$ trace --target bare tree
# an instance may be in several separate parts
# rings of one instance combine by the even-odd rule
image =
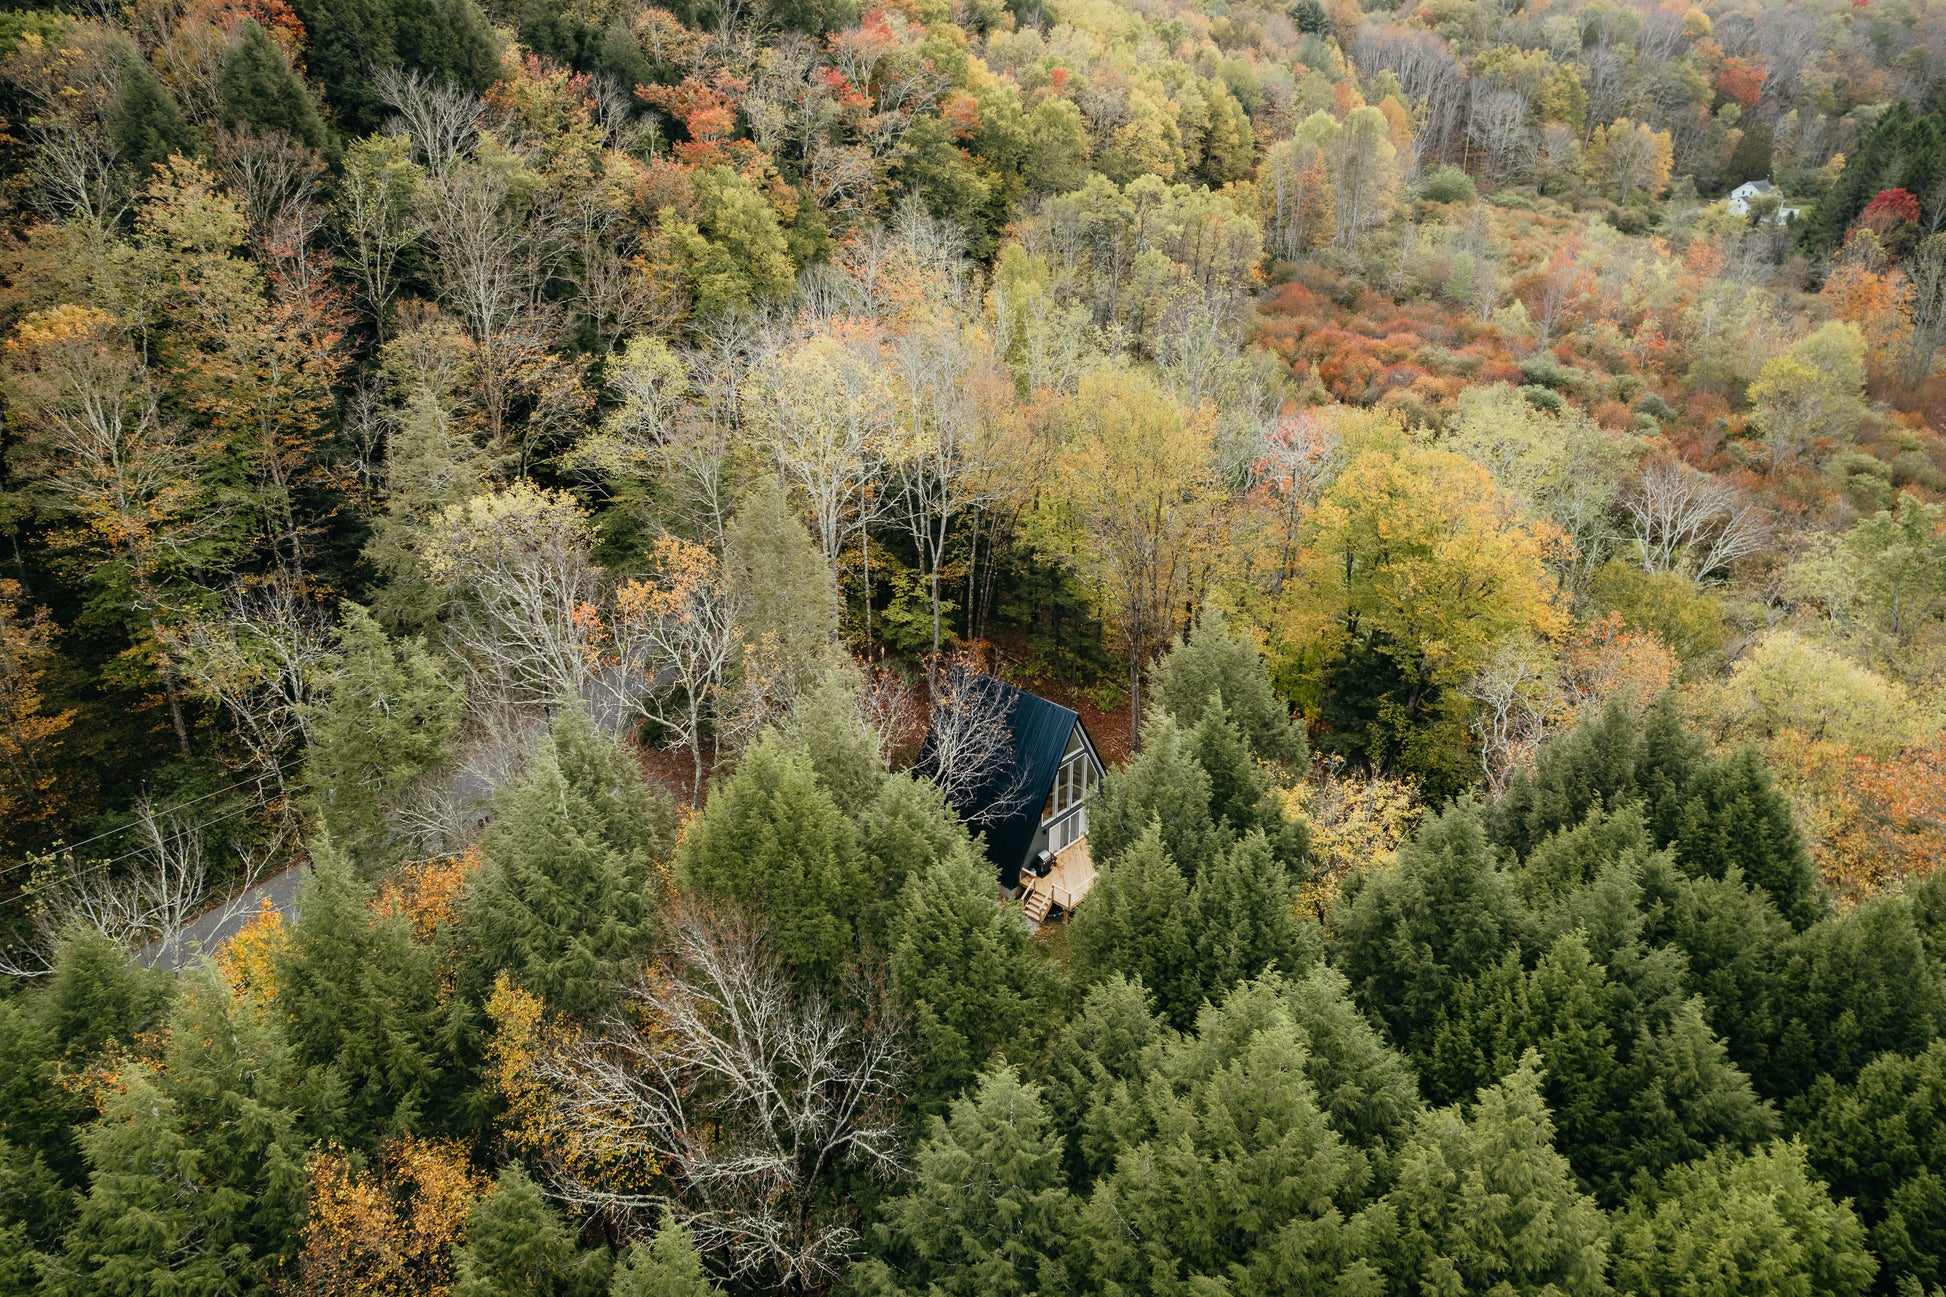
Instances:
[[[308,715],[334,656],[328,616],[322,606],[286,579],[274,578],[266,584],[236,583],[226,592],[220,610],[211,616],[187,618],[172,632],[172,642],[189,684],[205,698],[221,707],[254,764],[259,797],[290,810],[285,795],[292,762],[308,741]]]
[[[1021,809],[1030,795],[1023,772],[1014,760],[1014,740],[1011,723],[1018,695],[1005,684],[960,662],[942,672],[933,690],[929,712],[929,727],[916,772],[938,786],[949,804],[967,814],[976,828],[1001,820]]]
[[[136,803],[131,849],[112,859],[79,863],[62,857],[60,872],[26,887],[31,906],[31,934],[19,949],[0,952],[0,976],[23,978],[47,975],[62,937],[77,926],[93,931],[136,954],[147,964],[177,966],[198,952],[190,947],[190,928],[198,923],[206,931],[223,931],[251,905],[252,888],[266,876],[289,838],[280,832],[261,850],[242,856],[242,868],[227,896],[213,906],[203,823],[174,809],[159,809],[146,798]]]
[[[1537,748],[1550,722],[1563,711],[1564,701],[1552,657],[1540,644],[1530,641],[1503,641],[1467,684],[1466,695],[1476,704],[1471,729],[1480,742],[1480,763],[1492,791],[1497,795],[1516,766]]]
[[[469,691],[480,706],[536,710],[584,697],[596,659],[600,583],[588,551],[591,535],[586,517],[569,493],[542,489],[524,481],[445,509],[433,523],[424,554],[429,574],[453,596],[450,634],[483,687]]]
[[[604,1213],[634,1235],[651,1233],[667,1212],[688,1229],[721,1278],[776,1290],[821,1290],[840,1274],[859,1238],[840,1180],[861,1173],[888,1180],[899,1171],[904,1136],[897,1119],[897,1095],[905,1063],[886,986],[873,980],[854,985],[845,996],[857,1012],[843,1011],[816,992],[796,989],[748,922],[689,910],[674,916],[668,955],[621,987],[617,1009],[588,1031],[560,1023],[540,1029],[512,1086],[515,1107],[534,1119],[545,1171],[555,1192],[577,1208]]]
[[[372,75],[377,96],[396,111],[395,125],[388,133],[409,136],[417,153],[430,172],[441,178],[456,161],[471,151],[486,117],[486,106],[480,98],[456,86],[438,82],[422,72],[382,67]]]
[[[1651,573],[1679,571],[1700,582],[1727,569],[1729,565],[1762,549],[1767,532],[1756,504],[1741,502],[1731,486],[1678,462],[1664,461],[1645,470],[1634,489],[1623,496],[1640,562]]]
[[[993,435],[984,405],[1001,386],[1010,398],[1013,386],[993,356],[953,324],[907,331],[894,350],[902,400],[899,446],[893,462],[900,513],[928,577],[932,617],[932,658],[937,659],[942,643],[940,576],[953,526],[963,515],[998,499],[1003,487],[1002,442]]]
[[[60,40],[19,47],[5,62],[5,76],[29,110],[23,125],[34,154],[32,173],[35,202],[48,216],[83,220],[105,228],[127,208],[130,177],[108,124],[126,61],[141,56],[123,32],[104,21],[83,21],[64,31]],[[138,185],[150,177],[134,177]]]

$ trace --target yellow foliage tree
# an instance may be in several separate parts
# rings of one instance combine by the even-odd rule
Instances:
[[[1140,730],[1142,676],[1152,658],[1183,628],[1188,612],[1210,581],[1222,495],[1214,463],[1214,421],[1212,410],[1186,411],[1154,378],[1133,369],[1105,368],[1085,377],[1073,406],[1074,420],[1060,467],[1067,505],[1084,540],[1083,558],[1100,583],[1102,604],[1126,646],[1132,733]]]
[[[376,1169],[359,1170],[343,1152],[323,1150],[312,1157],[310,1207],[296,1276],[288,1290],[303,1297],[446,1297],[454,1282],[454,1246],[462,1241],[472,1206],[486,1188],[486,1179],[473,1169],[462,1146],[456,1142],[419,1140],[406,1136],[384,1145]]]

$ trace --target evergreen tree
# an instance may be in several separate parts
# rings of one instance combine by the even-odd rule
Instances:
[[[263,1291],[282,1266],[296,1257],[305,1197],[304,1153],[283,1088],[283,1040],[276,1021],[257,1006],[239,1001],[213,971],[193,972],[170,1022],[167,1050],[158,1069],[132,1063],[120,1073],[122,1093],[106,1105],[101,1122],[82,1136],[90,1168],[90,1189],[67,1243],[69,1269],[99,1291]]]
[[[1725,1149],[1670,1171],[1649,1193],[1634,1199],[1615,1221],[1615,1288],[1629,1294],[1701,1293],[1756,1297],[1800,1293],[1843,1295],[1868,1292],[1877,1264],[1865,1247],[1865,1231],[1847,1206],[1833,1202],[1808,1169],[1801,1144],[1778,1142],[1749,1156]]]
[[[373,914],[369,889],[327,840],[312,844],[313,870],[298,894],[299,921],[275,958],[276,1004],[284,1016],[305,1138],[370,1149],[384,1136],[411,1125],[416,1115],[445,1098],[453,1078],[442,1069],[438,1046],[440,977],[430,949],[414,943],[405,917]]]
[[[1282,865],[1274,857],[1263,833],[1252,831],[1199,876],[1190,898],[1196,966],[1205,997],[1220,1001],[1236,984],[1275,968],[1293,976],[1302,974],[1321,958],[1322,938],[1315,921],[1298,916],[1295,892]]]
[[[448,769],[462,718],[462,695],[441,676],[437,662],[417,638],[393,643],[366,608],[346,601],[337,635],[342,658],[326,686],[325,701],[313,711],[306,771],[312,801],[324,832],[356,863],[369,870],[385,863],[394,841],[391,812],[397,798],[426,777]]]
[[[668,1215],[649,1244],[635,1243],[628,1248],[616,1270],[609,1291],[609,1297],[709,1297],[717,1291],[705,1275],[700,1255],[688,1230]]]
[[[1047,1010],[1040,991],[1054,971],[1038,959],[1016,914],[994,903],[995,883],[991,866],[967,844],[906,885],[890,962],[895,984],[911,1011],[920,1060],[917,1094],[923,1106],[936,1107],[958,1092],[997,1054],[1026,1055],[1036,1045],[1032,1032]]]
[[[216,90],[224,123],[282,132],[310,147],[321,151],[327,143],[327,134],[312,93],[267,32],[255,20],[246,18],[237,28],[232,43],[222,58],[216,77]]]
[[[1640,727],[1623,702],[1615,698],[1598,715],[1542,745],[1531,767],[1517,767],[1500,797],[1487,809],[1485,820],[1494,843],[1522,860],[1547,837],[1582,825],[1597,808],[1615,808],[1637,795],[1635,768],[1640,742]],[[1657,704],[1673,714],[1673,700]]]
[[[1135,979],[1153,992],[1165,1019],[1185,1026],[1192,1021],[1204,993],[1190,929],[1190,887],[1166,850],[1159,821],[1152,820],[1139,840],[1111,862],[1100,864],[1097,881],[1068,924],[1068,935],[1078,980],[1083,986],[1119,975]]]
[[[1679,807],[1673,809],[1673,841],[1678,862],[1691,873],[1720,878],[1734,865],[1747,882],[1764,890],[1788,919],[1803,929],[1823,911],[1815,895],[1815,869],[1787,796],[1776,785],[1755,749],[1747,747],[1727,758],[1707,763],[1692,776]]]
[[[1261,825],[1272,830],[1281,816],[1264,806],[1270,785],[1239,730],[1233,725],[1221,699],[1213,701],[1190,731],[1189,741],[1196,760],[1210,779],[1210,817],[1217,823],[1226,825],[1238,835]]]
[[[855,830],[817,780],[809,754],[767,731],[745,756],[736,773],[713,792],[702,813],[690,827],[677,854],[677,873],[684,887],[714,902],[743,908],[761,923],[778,956],[797,972],[829,983],[851,957],[859,891],[877,883],[861,869]]]
[[[790,742],[805,749],[821,784],[848,818],[856,819],[878,794],[887,774],[878,735],[860,716],[857,674],[846,664],[833,663],[822,672],[806,693],[796,699],[782,732]]]
[[[518,1163],[502,1171],[492,1189],[475,1203],[467,1223],[464,1243],[455,1250],[456,1276],[453,1297],[594,1297],[606,1288],[609,1266],[605,1251],[579,1251],[561,1217]]]
[[[1190,634],[1175,642],[1151,670],[1152,699],[1183,728],[1195,728],[1211,708],[1220,702],[1259,760],[1301,767],[1309,760],[1302,729],[1291,722],[1289,708],[1278,695],[1258,647],[1248,637],[1232,629],[1219,609],[1208,605]]]
[[[902,772],[882,779],[872,800],[862,809],[857,826],[863,873],[874,882],[862,899],[860,926],[863,936],[880,950],[890,950],[900,917],[902,897],[910,881],[964,850],[985,859],[968,836],[963,822],[948,807],[937,785]],[[997,888],[997,881],[987,865],[989,894]]]
[[[1305,1071],[1323,1112],[1339,1135],[1368,1154],[1381,1181],[1388,1184],[1392,1165],[1410,1135],[1423,1108],[1418,1083],[1406,1058],[1387,1045],[1352,1001],[1348,982],[1336,970],[1319,963],[1301,978],[1280,982],[1282,1001],[1307,1042]]]
[[[1240,1291],[1319,1291],[1361,1274],[1341,1205],[1354,1202],[1368,1173],[1364,1160],[1325,1123],[1306,1075],[1303,1032],[1274,1001],[1266,1016],[1255,1002],[1204,1010],[1194,1036],[1162,1043],[1151,1076],[1139,1094],[1148,1132],[1143,1141],[1125,1149],[1112,1172],[1097,1183],[1082,1223],[1093,1286],[1104,1291],[1197,1291],[1226,1279]]]
[[[1107,775],[1090,816],[1090,847],[1098,863],[1111,862],[1134,845],[1154,823],[1159,823],[1163,847],[1172,861],[1189,877],[1230,846],[1230,837],[1214,822],[1211,811],[1212,780],[1198,760],[1191,733],[1164,714],[1156,713],[1143,726],[1142,749],[1127,765]]]
[[[738,598],[740,623],[752,631],[733,673],[731,710],[756,711],[761,705],[757,694],[788,705],[831,668],[836,655],[838,602],[835,580],[808,531],[791,508],[775,478],[759,477],[743,495],[724,535],[724,566]]]
[[[1851,911],[1819,922],[1787,943],[1772,993],[1776,1036],[1752,1073],[1764,1093],[1781,1100],[1806,1090],[1821,1073],[1849,1082],[1880,1052],[1922,1053],[1946,1021],[1938,968],[1925,956],[1909,898],[1898,893],[1878,897]]]
[[[176,153],[187,156],[196,153],[197,142],[194,130],[147,60],[132,52],[121,61],[116,92],[107,120],[108,132],[123,163],[133,173],[134,183],[139,187],[154,179],[154,168]]]
[[[1112,1166],[1115,1154],[1141,1137],[1143,1121],[1135,1096],[1149,1065],[1151,1050],[1163,1039],[1164,1029],[1152,1012],[1141,984],[1116,974],[1092,989],[1056,1041],[1047,1066],[1045,1094],[1059,1129],[1068,1132],[1067,1166],[1069,1182],[1079,1192]]]
[[[52,974],[44,984],[0,1001],[0,1139],[8,1154],[0,1166],[16,1192],[58,1213],[69,1205],[68,1192],[83,1187],[87,1170],[75,1135],[93,1110],[87,1095],[61,1079],[85,1070],[110,1047],[133,1045],[138,1034],[150,1028],[168,1004],[174,981],[165,972],[142,969],[124,950],[94,930],[78,924],[64,933],[54,953]],[[54,1245],[57,1221],[28,1216],[33,1240],[43,1248]]]
[[[1000,1065],[983,1073],[969,1096],[955,1101],[947,1118],[936,1118],[915,1155],[911,1189],[883,1207],[880,1235],[891,1251],[892,1266],[879,1262],[866,1266],[860,1286],[865,1292],[926,1294],[938,1297],[1033,1294],[1064,1290],[1068,1285],[1063,1262],[1077,1218],[1076,1205],[1064,1182],[1062,1137],[1049,1120],[1038,1087],[1022,1081],[1010,1066]]]
[[[673,838],[673,812],[667,795],[653,796],[625,747],[596,735],[579,708],[569,707],[542,740],[518,783],[501,795],[482,841],[483,866],[467,886],[465,926],[484,985],[502,969],[553,1007],[569,1013],[588,1013],[606,1002],[605,984],[621,960],[640,944],[655,907],[653,866]]]
[[[1832,1192],[1853,1206],[1870,1230],[1871,1248],[1884,1264],[1886,1279],[1927,1278],[1946,1272],[1946,1090],[1946,1042],[1936,1040],[1916,1058],[1886,1053],[1864,1068],[1851,1086],[1840,1086],[1825,1077],[1809,1095],[1804,1139],[1815,1170],[1829,1180]]]
[[[1456,1106],[1427,1113],[1402,1155],[1397,1183],[1382,1201],[1384,1215],[1369,1255],[1389,1272],[1399,1292],[1450,1291],[1561,1295],[1606,1293],[1607,1222],[1595,1203],[1579,1191],[1566,1160],[1552,1148],[1553,1125],[1542,1097],[1538,1057],[1530,1052],[1504,1081],[1482,1092],[1469,1120]]]
[[[296,0],[294,7],[310,38],[306,62],[353,134],[366,134],[382,126],[387,107],[381,100],[372,76],[373,70],[397,68],[425,73],[435,84],[449,83],[475,94],[485,89],[499,75],[499,53],[492,29],[476,0]]]
[[[1393,1042],[1417,1055],[1460,982],[1486,970],[1508,952],[1522,949],[1530,920],[1509,877],[1498,868],[1473,808],[1457,805],[1428,820],[1400,851],[1392,869],[1355,874],[1343,888],[1331,925],[1333,963],[1346,974],[1361,1005],[1387,1026]]]

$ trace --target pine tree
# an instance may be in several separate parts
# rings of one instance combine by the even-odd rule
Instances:
[[[963,850],[977,851],[962,821],[949,808],[936,784],[901,773],[883,778],[872,801],[863,808],[857,823],[862,872],[874,882],[863,899],[860,924],[862,936],[880,950],[890,950],[900,916],[902,896],[910,881]],[[988,884],[998,886],[989,869]]]
[[[1356,874],[1344,887],[1331,924],[1333,963],[1347,975],[1362,1006],[1386,1025],[1394,1043],[1416,1055],[1459,983],[1497,963],[1505,952],[1522,949],[1530,921],[1510,879],[1498,868],[1473,809],[1458,805],[1430,819],[1400,851],[1392,869]]]
[[[997,1054],[1025,1055],[1034,1045],[1033,1028],[1047,1010],[1039,991],[1053,972],[1035,955],[1023,926],[1012,912],[994,903],[995,887],[991,866],[967,844],[907,884],[889,964],[900,996],[910,1008],[921,1061],[917,1093],[923,1106],[936,1107],[958,1092]]]
[[[1481,1092],[1470,1119],[1455,1106],[1428,1113],[1402,1154],[1397,1185],[1382,1200],[1396,1232],[1367,1253],[1387,1270],[1400,1291],[1490,1291],[1515,1297],[1606,1293],[1607,1222],[1593,1200],[1580,1193],[1566,1159],[1552,1149],[1553,1125],[1542,1097],[1538,1057],[1531,1052],[1503,1082]]]
[[[306,778],[321,826],[350,859],[369,870],[385,863],[394,839],[391,812],[397,798],[423,779],[449,767],[462,718],[462,695],[441,676],[437,662],[418,639],[391,642],[366,608],[346,601],[338,633],[342,659],[328,682],[324,701],[312,714]]]
[[[441,1069],[438,1046],[440,978],[430,949],[414,944],[405,917],[375,915],[370,907],[371,891],[326,839],[312,844],[313,870],[298,895],[299,921],[275,959],[276,1005],[283,1014],[306,1138],[367,1149],[443,1097],[453,1079]]]
[[[1649,1193],[1634,1199],[1615,1221],[1615,1279],[1618,1290],[1631,1293],[1708,1293],[1736,1297],[1805,1292],[1841,1296],[1868,1292],[1877,1264],[1866,1247],[1865,1231],[1847,1205],[1833,1202],[1808,1169],[1802,1144],[1778,1142],[1749,1155],[1726,1149],[1671,1170]]]
[[[888,776],[878,734],[860,717],[857,674],[847,665],[832,664],[794,704],[787,720],[780,728],[789,741],[804,748],[823,787],[846,816],[855,820],[877,795]]]
[[[877,883],[861,869],[855,831],[817,780],[809,755],[769,731],[748,751],[736,773],[712,794],[701,816],[692,824],[677,855],[678,876],[684,887],[715,903],[741,907],[762,924],[779,957],[796,972],[829,983],[850,959],[859,890]]]
[[[154,176],[154,168],[175,154],[192,155],[197,151],[195,132],[147,60],[132,52],[121,61],[116,92],[107,121],[108,132],[125,166],[132,171],[136,185],[146,185]]]
[[[700,1255],[688,1230],[667,1215],[651,1243],[633,1243],[625,1253],[609,1288],[609,1297],[709,1297],[717,1291],[705,1274]]]
[[[1190,888],[1166,850],[1159,822],[1152,820],[1138,842],[1111,862],[1102,862],[1087,904],[1078,908],[1067,930],[1077,978],[1084,986],[1118,974],[1138,980],[1153,993],[1165,1019],[1185,1026],[1192,1020],[1204,993],[1190,930]]]
[[[1148,1068],[1151,1051],[1163,1037],[1164,1029],[1151,1009],[1141,983],[1116,974],[1093,988],[1054,1044],[1046,1071],[1045,1096],[1060,1129],[1068,1132],[1067,1166],[1070,1185],[1080,1192],[1111,1167],[1117,1154],[1142,1136],[1144,1124],[1134,1094]]]
[[[1205,997],[1219,1002],[1236,984],[1275,968],[1293,976],[1304,974],[1321,956],[1322,938],[1315,921],[1299,918],[1294,890],[1282,865],[1273,856],[1263,833],[1253,831],[1200,875],[1190,897],[1196,965]]]
[[[261,1291],[285,1263],[295,1258],[305,1199],[304,1152],[284,1088],[283,1034],[264,1008],[238,1000],[219,976],[206,968],[192,973],[172,1016],[162,1066],[129,1065],[120,1073],[126,1102],[110,1101],[99,1124],[83,1136],[90,1167],[90,1189],[67,1245],[70,1266],[105,1291],[158,1291],[180,1283],[185,1291]]]
[[[1281,999],[1308,1042],[1305,1070],[1322,1110],[1337,1132],[1371,1157],[1382,1184],[1389,1181],[1392,1164],[1411,1133],[1423,1108],[1418,1082],[1404,1056],[1389,1047],[1351,999],[1349,985],[1341,973],[1320,963],[1301,978],[1281,982]]]
[[[1305,1049],[1302,1031],[1271,995],[1203,1011],[1195,1036],[1162,1044],[1157,1067],[1140,1095],[1152,1135],[1120,1156],[1113,1172],[1098,1182],[1083,1217],[1092,1284],[1101,1290],[1195,1291],[1225,1278],[1242,1291],[1315,1291],[1332,1289],[1354,1263],[1350,1232],[1336,1204],[1354,1198],[1368,1170],[1324,1120],[1304,1072]]]
[[[174,981],[166,972],[143,969],[120,947],[93,929],[77,924],[63,934],[53,956],[53,972],[42,986],[0,1001],[0,1140],[11,1146],[5,1169],[16,1189],[58,1211],[66,1206],[67,1192],[85,1185],[85,1164],[74,1134],[92,1112],[88,1096],[60,1079],[87,1069],[99,1054],[114,1046],[132,1046],[138,1034],[153,1026],[170,1001]],[[55,1238],[37,1222],[33,1234],[40,1247],[51,1246]]]
[[[1097,863],[1111,862],[1133,845],[1158,821],[1165,851],[1180,869],[1190,877],[1229,846],[1230,838],[1215,822],[1211,813],[1212,781],[1197,759],[1191,733],[1164,714],[1156,714],[1144,725],[1141,751],[1133,760],[1104,779],[1097,806],[1090,812],[1090,845]]]
[[[567,708],[537,748],[519,782],[500,796],[482,842],[483,867],[468,884],[464,920],[483,986],[500,970],[562,1012],[587,1014],[606,1002],[605,986],[622,960],[641,945],[656,906],[654,864],[673,838],[673,813],[668,796],[654,797],[625,748],[598,735],[578,708]]]
[[[1191,633],[1175,642],[1151,670],[1151,691],[1156,704],[1184,728],[1194,728],[1219,700],[1259,760],[1301,767],[1309,760],[1302,729],[1291,721],[1289,708],[1277,694],[1257,644],[1231,628],[1221,610],[1208,605]]]
[[[1886,1280],[1934,1276],[1946,1271],[1946,1186],[1939,1169],[1946,1166],[1946,1042],[1936,1040],[1921,1054],[1910,1058],[1888,1052],[1869,1064],[1850,1087],[1823,1080],[1811,1093],[1806,1108],[1810,1115],[1803,1134],[1812,1165],[1830,1182],[1831,1193],[1852,1205],[1870,1230],[1872,1249],[1884,1263]]]
[[[1038,1087],[1023,1082],[1013,1068],[1003,1065],[984,1071],[970,1095],[955,1101],[947,1118],[936,1118],[915,1156],[912,1188],[883,1206],[880,1230],[895,1266],[871,1266],[866,1291],[972,1297],[1061,1291],[1068,1286],[1063,1262],[1076,1223],[1076,1204],[1064,1183],[1062,1136],[1049,1120]]]
[[[383,125],[386,109],[373,83],[373,70],[399,68],[425,73],[434,83],[450,83],[470,92],[480,92],[499,76],[497,39],[476,0],[297,0],[294,7],[310,38],[306,62],[354,133],[367,133]]]
[[[1778,788],[1755,749],[1747,747],[1727,758],[1705,765],[1691,778],[1675,818],[1673,838],[1678,862],[1690,872],[1720,878],[1734,865],[1747,882],[1765,890],[1785,916],[1801,929],[1817,918],[1823,908],[1815,896],[1816,876],[1811,857],[1786,795]]]
[[[1258,766],[1243,736],[1231,722],[1225,706],[1219,698],[1210,704],[1188,734],[1191,748],[1210,781],[1210,818],[1239,835],[1260,824],[1260,818],[1277,819],[1275,812],[1263,814],[1270,783]]]
[[[609,1265],[604,1251],[579,1251],[561,1217],[518,1163],[502,1171],[492,1189],[475,1203],[467,1223],[464,1243],[455,1250],[456,1276],[453,1297],[593,1297],[606,1289]]]
[[[327,141],[326,130],[311,92],[267,32],[253,19],[246,18],[237,28],[231,45],[222,58],[216,77],[216,88],[224,123],[282,132],[313,149],[323,149]]]
[[[739,601],[739,621],[748,631],[742,656],[734,668],[729,711],[754,715],[767,705],[788,704],[810,688],[833,665],[837,637],[838,597],[834,579],[808,530],[790,507],[779,483],[766,475],[748,488],[724,534],[724,564]]]

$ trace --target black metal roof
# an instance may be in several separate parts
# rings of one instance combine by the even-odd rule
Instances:
[[[1003,884],[1014,885],[1020,868],[1038,830],[1045,800],[1052,787],[1079,715],[1075,711],[1005,683],[1000,685],[1010,700],[1007,723],[1013,740],[1013,763],[1007,767],[996,766],[984,780],[961,799],[955,809],[974,829],[984,833],[987,853],[999,869]]]

